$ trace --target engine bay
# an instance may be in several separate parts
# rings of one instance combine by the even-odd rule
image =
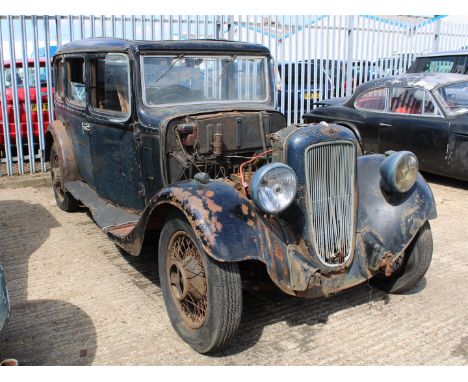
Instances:
[[[247,182],[251,174],[260,166],[271,160],[271,145],[267,136],[285,127],[285,121],[283,115],[278,112],[256,111],[258,112],[226,112],[213,114],[193,115],[173,120],[168,126],[166,137],[167,172],[170,183],[193,178],[196,173],[203,172],[208,174],[211,179],[222,179],[233,182],[236,188],[242,187],[242,183]]]

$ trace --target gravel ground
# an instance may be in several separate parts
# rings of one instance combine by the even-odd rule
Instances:
[[[15,357],[22,365],[134,365],[331,365],[468,365],[468,295],[466,291],[468,276],[468,223],[468,185],[431,176],[431,182],[438,208],[439,218],[433,222],[434,252],[432,264],[426,276],[411,292],[404,295],[389,295],[362,285],[327,299],[307,300],[290,297],[278,292],[244,293],[244,309],[241,326],[237,336],[229,347],[215,356],[202,356],[191,350],[175,333],[166,314],[157,274],[154,249],[147,249],[140,257],[133,257],[121,252],[94,223],[85,209],[69,215],[57,208],[50,188],[34,188],[0,189],[0,260],[4,267],[12,304],[11,318],[0,335],[0,359]]]

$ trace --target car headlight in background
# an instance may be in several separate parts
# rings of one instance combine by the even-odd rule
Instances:
[[[415,155],[408,151],[400,151],[392,154],[383,160],[380,167],[380,174],[392,191],[403,193],[409,191],[413,186],[416,180],[419,168],[418,165],[418,161]]]
[[[252,177],[250,185],[250,196],[259,208],[266,213],[278,213],[286,209],[292,202],[296,196],[297,186],[297,179],[293,170],[285,164],[281,163],[270,163],[259,168]]]

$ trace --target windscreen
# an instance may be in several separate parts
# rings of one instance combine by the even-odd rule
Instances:
[[[231,102],[265,102],[268,98],[268,80],[267,57],[228,56],[224,57],[210,56],[152,56],[148,55],[142,57],[144,100],[146,105],[151,106],[170,104]]]
[[[449,73],[453,71],[454,66],[458,59],[458,56],[449,56],[445,57],[438,57],[430,58],[420,72],[436,73],[434,72],[441,73]]]
[[[453,83],[438,88],[436,92],[440,100],[442,105],[449,115],[454,115],[466,113],[468,112],[468,81]]]

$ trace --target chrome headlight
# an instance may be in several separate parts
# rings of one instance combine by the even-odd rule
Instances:
[[[286,209],[292,202],[296,196],[297,186],[297,179],[293,170],[285,164],[281,163],[271,163],[263,166],[256,171],[251,179],[250,188],[250,194],[253,200],[260,209],[267,213],[278,213]]]
[[[385,158],[380,167],[380,173],[382,177],[392,190],[396,192],[403,193],[409,191],[415,183],[419,169],[418,166],[418,161],[415,155],[408,151],[399,151],[401,152],[396,152]]]

